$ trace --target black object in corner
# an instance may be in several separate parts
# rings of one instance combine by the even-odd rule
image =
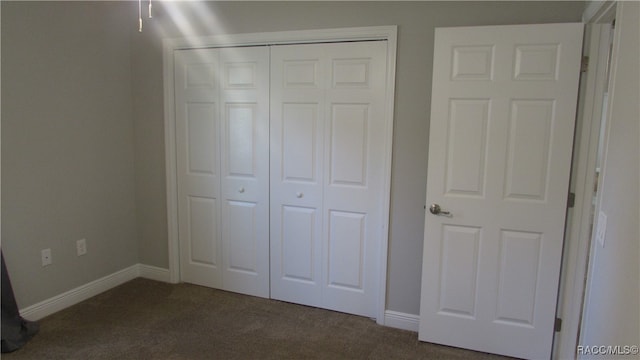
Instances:
[[[26,320],[20,316],[18,307],[14,295],[12,287],[6,267],[3,255],[0,250],[1,266],[1,352],[5,353],[14,351],[20,348],[38,332],[39,328],[38,323]]]

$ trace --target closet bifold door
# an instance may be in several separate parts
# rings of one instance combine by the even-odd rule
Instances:
[[[178,202],[178,221],[180,244],[180,269],[182,281],[262,297],[269,297],[269,161],[268,156],[269,127],[268,111],[269,51],[265,46],[236,48],[180,50],[175,52],[175,89]]]
[[[385,157],[386,130],[384,118],[385,110],[387,41],[272,46],[271,51],[271,170],[270,174],[271,264],[271,298],[376,318],[379,281],[379,251],[384,202],[384,167],[381,162]]]

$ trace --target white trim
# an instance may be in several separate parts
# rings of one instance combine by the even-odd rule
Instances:
[[[20,310],[21,316],[29,320],[38,320],[59,311],[71,306],[138,277],[139,271],[138,264],[136,264],[124,269],[68,291]]]
[[[38,320],[74,305],[137,278],[143,278],[157,281],[170,283],[170,271],[166,269],[144,264],[136,264],[101,278],[65,292],[20,310],[20,314],[26,319],[34,321]],[[418,332],[419,324],[419,315],[410,314],[389,310],[385,310],[383,316],[384,321],[382,325],[389,327],[416,332]]]
[[[163,40],[164,107],[165,129],[165,149],[167,186],[168,244],[170,282],[176,283],[180,280],[178,221],[176,144],[175,137],[174,74],[173,76],[174,63],[173,54],[175,50],[198,48],[259,45],[267,45],[368,40],[387,40],[388,47],[386,112],[385,116],[388,134],[386,142],[385,171],[386,172],[384,197],[385,201],[384,222],[381,227],[380,260],[380,268],[377,299],[377,323],[382,324],[385,316],[389,219],[393,126],[397,40],[397,26],[365,27],[275,32],[179,38],[167,38]]]
[[[612,15],[611,8],[616,5],[616,1],[608,0],[592,0],[587,2],[588,3],[584,11],[583,10],[582,21],[584,23],[598,23],[602,21],[603,16]]]
[[[387,309],[384,316],[384,325],[390,327],[415,332],[417,333],[419,329],[419,315],[416,315],[393,311]]]
[[[610,141],[610,131],[615,93],[616,87],[614,83],[617,77],[618,67],[618,58],[621,44],[620,33],[614,30],[613,41],[611,51],[608,83],[605,85],[608,92],[606,116],[607,122],[600,142],[602,142],[601,167],[602,169],[606,168],[608,153],[608,145]],[[582,310],[582,319],[580,333],[579,343],[584,343],[585,329],[588,329],[594,325],[586,309],[592,308],[590,304],[592,291],[597,291],[593,283],[594,260],[596,243],[595,238],[595,231],[592,231],[592,236],[590,243],[590,250],[588,262],[587,277],[587,283],[584,292],[584,304]],[[600,20],[608,20],[613,12],[616,18],[622,18],[623,2],[619,6],[609,7],[606,13],[601,13]],[[596,215],[601,208],[603,193],[598,187],[595,209]],[[607,172],[603,171],[598,181],[601,184],[605,184]]]
[[[559,300],[559,309],[558,316],[564,320],[561,332],[556,334],[557,347],[556,358],[574,358],[575,354],[580,323],[584,286],[584,279],[586,274],[592,224],[592,216],[591,212],[595,174],[602,108],[601,98],[607,86],[606,82],[607,52],[609,37],[609,30],[600,25],[593,24],[589,26],[586,43],[589,47],[588,54],[590,59],[589,68],[586,74],[586,83],[584,94],[580,99],[580,115],[579,119],[581,130],[579,141],[574,142],[580,148],[575,148],[574,171],[572,175],[576,180],[574,191],[576,195],[574,208],[572,210],[566,240],[567,251],[564,257],[562,295]]]
[[[139,277],[152,280],[163,282],[172,283],[170,273],[168,269],[161,268],[149,265],[142,264],[138,264],[139,270]]]
[[[376,26],[372,27],[361,27],[292,31],[236,34],[197,37],[166,38],[163,40],[164,50],[171,50],[203,48],[237,46],[249,46],[308,43],[353,41],[364,40],[386,40],[391,37],[395,38],[397,31],[397,26]]]
[[[602,84],[607,60],[598,58],[598,49],[588,48],[589,63],[584,94],[579,100],[581,117],[577,119],[581,124],[582,130],[574,146],[574,167],[571,175],[576,179],[575,190],[575,204],[567,220],[568,227],[565,242],[566,249],[563,259],[561,291],[558,303],[558,315],[563,321],[561,333],[556,333],[553,355],[554,359],[574,358],[580,329],[586,322],[581,311],[588,300],[585,296],[585,280],[588,270],[587,266],[591,243],[592,214],[591,210],[598,143],[600,128],[601,105],[597,98],[602,96],[603,86],[606,90],[607,84]],[[617,1],[590,1],[583,13],[584,22],[594,24],[607,21],[613,18]],[[598,47],[598,42],[591,41],[592,36],[601,36],[599,26],[590,26],[584,41],[586,47]]]
[[[385,192],[382,216],[385,220],[380,230],[382,234],[380,246],[379,269],[379,279],[378,310],[377,323],[382,325],[385,318],[386,302],[386,287],[388,256],[388,245],[390,205],[391,171],[393,140],[394,113],[396,61],[397,39],[397,28],[393,27],[389,32],[387,38],[387,85],[386,112],[385,116],[387,128],[385,129],[387,137],[385,147],[387,150],[385,155],[384,164],[386,171],[384,186]]]
[[[139,277],[164,282],[170,282],[169,270],[142,264],[136,264],[101,278],[75,288],[20,310],[21,317],[33,321],[38,320],[81,302],[106,291]]]
[[[179,248],[178,221],[177,176],[177,167],[175,133],[175,106],[174,101],[175,97],[174,90],[174,56],[173,58],[174,44],[170,41],[163,41],[163,59],[164,99],[164,113],[165,147],[166,181],[167,195],[167,207],[168,253],[170,280],[171,284],[179,282],[180,278],[179,260],[180,256]]]

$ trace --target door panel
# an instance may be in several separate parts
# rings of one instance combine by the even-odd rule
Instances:
[[[186,103],[186,110],[187,146],[187,169],[190,174],[201,174],[215,176],[217,172],[217,153],[215,143],[210,140],[216,136],[215,111],[215,104]]]
[[[369,116],[368,104],[337,104],[333,106],[331,113],[331,120],[330,141],[331,147],[330,170],[330,179],[331,184],[355,185],[366,186],[367,164],[367,155],[368,143],[367,132]]]
[[[529,326],[533,326],[535,303],[538,275],[538,271],[540,264],[540,253],[542,242],[542,234],[517,231],[510,231],[502,230],[500,238],[500,255],[498,296],[496,318],[501,321]]]
[[[271,162],[271,264],[271,294],[273,298],[373,317],[376,313],[378,281],[377,272],[384,189],[384,169],[374,161],[385,157],[383,147],[374,145],[384,143],[385,135],[384,111],[386,62],[386,42],[361,43],[273,46],[271,64]],[[311,260],[289,260],[287,256],[313,256]],[[289,276],[287,268],[297,268],[302,276]]]
[[[448,145],[447,149],[445,191],[447,195],[484,197],[484,182],[486,175],[487,138],[490,103],[488,99],[452,99],[450,103],[450,117],[448,123],[447,139]]]
[[[225,125],[227,130],[226,138],[227,142],[226,152],[227,176],[249,177],[254,179],[255,175],[255,162],[256,153],[254,148],[256,141],[256,123],[255,104],[242,104],[235,103],[226,105]]]
[[[175,57],[176,95],[176,135],[178,176],[179,232],[181,251],[181,276],[183,281],[259,296],[269,297],[268,238],[268,48],[244,48],[239,49],[209,49],[177,51]]]
[[[316,209],[302,207],[288,206],[284,206],[282,216],[283,221],[282,240],[281,269],[279,269],[283,277],[288,280],[305,282],[310,283],[314,283],[314,264],[317,262],[316,257],[317,255],[314,250],[315,230],[317,226],[315,222],[316,216]]]
[[[269,297],[269,99],[269,50],[264,47],[247,47],[219,49],[222,78],[221,91],[221,103],[224,109],[221,124],[221,149],[222,194],[225,204],[222,210],[223,283],[224,289],[256,296]]]
[[[217,244],[217,232],[216,223],[210,220],[217,218],[217,205],[215,199],[194,197],[191,196],[187,198],[189,203],[188,220],[188,249],[184,249],[190,256],[188,262],[218,267]]]
[[[178,200],[181,278],[184,281],[217,288],[222,287],[222,254],[221,249],[220,198],[220,151],[219,142],[213,141],[219,133],[218,90],[216,79],[218,64],[218,52],[211,50],[176,51],[175,60],[176,148],[178,176]]]
[[[271,143],[270,147],[271,173],[270,183],[271,195],[270,203],[271,211],[270,227],[271,239],[271,298],[314,306],[322,307],[322,257],[323,212],[324,132],[324,96],[326,65],[323,58],[322,46],[301,45],[297,46],[279,46],[271,48]]]
[[[365,236],[364,232],[365,224],[365,215],[363,214],[338,211],[329,211],[328,268],[328,286],[335,288],[341,288],[360,291],[364,290],[363,278],[364,274]]]
[[[550,142],[552,135],[554,116],[554,100],[512,100],[511,105],[511,114],[508,126],[509,130],[507,142],[508,146],[508,160],[506,174],[505,198],[518,199],[545,200],[547,184],[547,171],[550,161]]]
[[[384,203],[382,197],[384,186],[384,169],[378,161],[384,158],[383,146],[386,130],[384,121],[386,85],[386,42],[362,42],[364,43],[335,44],[329,53],[331,58],[328,64],[331,82],[326,92],[326,105],[328,119],[325,123],[326,136],[324,154],[326,160],[324,178],[325,183],[323,201],[326,218],[324,226],[325,286],[323,294],[326,308],[376,318],[376,294],[378,290],[378,259]],[[343,256],[333,252],[339,241],[344,242],[344,248],[351,252]],[[344,275],[337,276],[339,271],[345,271]],[[338,286],[342,282],[347,286]]]
[[[479,250],[481,243],[481,229],[477,227],[445,225],[442,230],[441,253],[442,260],[440,271],[440,287],[439,312],[455,316],[474,318],[476,314],[475,309],[476,305]]]
[[[292,181],[314,183],[318,181],[318,166],[317,138],[318,120],[317,116],[319,112],[318,108],[318,104],[311,103],[307,104],[303,103],[289,103],[283,104],[282,115],[282,132],[281,136],[282,140],[282,177],[283,181]]]
[[[548,358],[551,352],[560,264],[561,259],[582,39],[582,24],[552,24],[436,29],[429,145],[429,167],[427,183],[427,206],[435,202],[451,214],[436,215],[426,212],[419,340],[524,358]]]

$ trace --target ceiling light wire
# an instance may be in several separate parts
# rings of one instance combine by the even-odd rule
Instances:
[[[138,31],[141,32],[142,32],[142,21],[141,8],[141,4],[142,0],[138,0],[138,10],[139,14],[138,21]]]

